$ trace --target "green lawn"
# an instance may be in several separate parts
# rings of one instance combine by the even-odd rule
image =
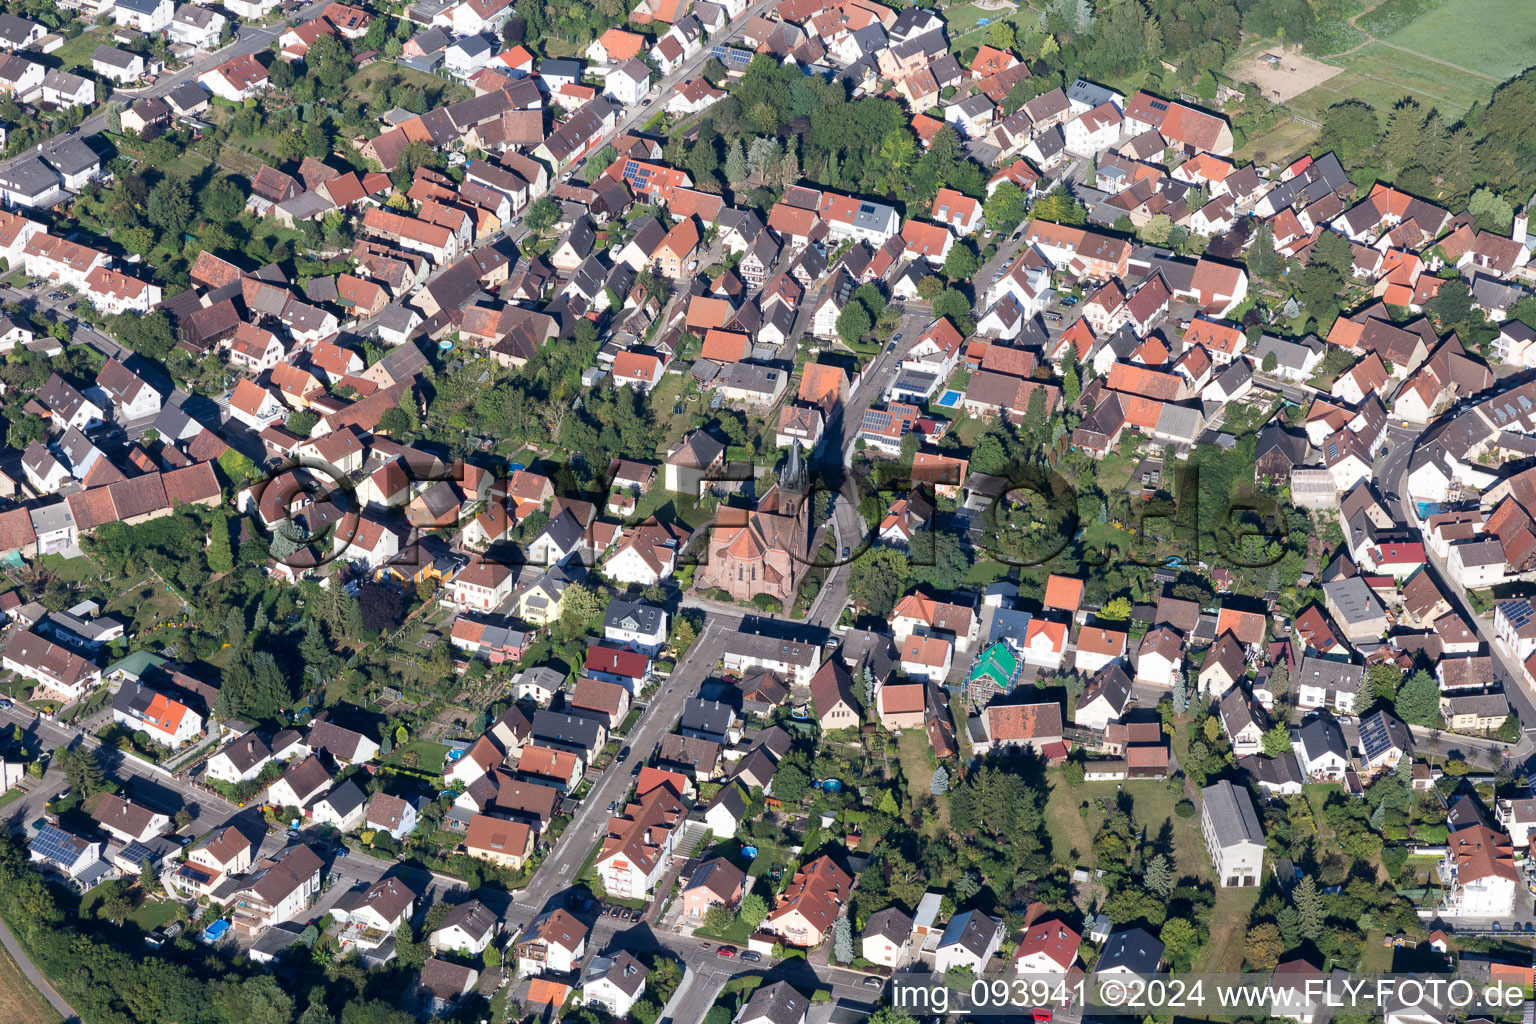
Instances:
[[[58,554],[43,555],[38,562],[52,574],[69,583],[83,583],[103,574],[101,568],[88,557],[82,556],[68,559]]]
[[[109,31],[94,28],[83,33],[74,39],[66,41],[53,55],[59,62],[59,68],[67,72],[83,68],[86,72],[91,70],[92,55],[98,45],[112,45]]]
[[[1293,99],[1290,105],[1308,116],[1317,117],[1329,106],[1345,100],[1360,100],[1384,113],[1405,96],[1412,96],[1427,108],[1436,107],[1448,116],[1459,115],[1475,103],[1487,101],[1496,83],[1494,79],[1469,73],[1381,42],[1374,42],[1342,59],[1346,71]]]
[[[1046,828],[1052,842],[1052,854],[1057,862],[1072,867],[1096,867],[1091,841],[1107,815],[1097,806],[1100,799],[1108,807],[1113,807],[1118,789],[1132,799],[1132,820],[1146,831],[1147,841],[1155,840],[1167,822],[1173,841],[1176,869],[1180,875],[1210,876],[1209,859],[1199,832],[1198,817],[1180,818],[1173,811],[1178,798],[1163,781],[1148,780],[1123,783],[1109,782],[1087,782],[1076,788],[1069,786],[1058,776],[1053,775],[1051,792],[1046,806]],[[1085,801],[1088,806],[1085,813],[1080,808]]]
[[[1253,161],[1258,162],[1277,161],[1284,162],[1292,155],[1304,150],[1319,134],[1319,130],[1295,118],[1287,118],[1265,133],[1249,140],[1237,151],[1236,156],[1240,161]]]
[[[1215,905],[1210,916],[1210,936],[1193,967],[1194,973],[1240,973],[1245,955],[1243,937],[1252,911],[1256,903],[1260,889],[1254,888],[1218,888]]]
[[[909,792],[915,802],[930,793],[930,785],[934,772],[929,763],[929,754],[932,748],[928,741],[926,731],[915,729],[906,729],[898,736],[898,751],[902,772],[908,782]],[[949,809],[948,800],[940,800],[937,804],[939,811],[935,825],[941,828],[948,828]]]
[[[445,744],[423,740],[414,740],[394,750],[389,757],[385,759],[387,763],[408,766],[407,755],[414,754],[416,761],[415,768],[435,774],[441,774],[449,748]]]
[[[1536,5],[1505,0],[1447,0],[1387,37],[1388,42],[1423,55],[1450,62],[1501,80],[1522,72],[1536,60]]]

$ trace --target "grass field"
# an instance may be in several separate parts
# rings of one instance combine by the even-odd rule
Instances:
[[[929,745],[925,730],[904,729],[898,738],[898,750],[902,771],[908,782],[909,793],[915,801],[929,794],[933,773],[928,760]],[[937,824],[942,827],[948,827],[949,809],[947,800],[939,800],[937,804]]]
[[[1287,118],[1268,132],[1246,142],[1235,155],[1240,162],[1253,161],[1261,163],[1283,161],[1307,148],[1319,133],[1317,129],[1299,120]]]
[[[1315,117],[1332,104],[1349,98],[1364,101],[1384,112],[1406,95],[1453,118],[1477,102],[1486,102],[1496,84],[1536,63],[1536,4],[1509,4],[1500,0],[1447,0],[1431,6],[1409,23],[1329,62],[1342,65],[1344,72],[1296,97],[1290,105],[1305,116]],[[1250,148],[1280,149],[1275,140],[1254,140]],[[1497,32],[1486,31],[1490,24],[1498,24]]]
[[[1385,38],[1394,45],[1474,70],[1501,80],[1515,75],[1536,63],[1536,5],[1498,0],[1448,0]]]
[[[1250,915],[1257,901],[1260,888],[1218,888],[1214,908],[1210,916],[1210,936],[1192,970],[1201,973],[1240,973],[1245,955],[1245,945],[1243,941]]]
[[[1437,108],[1451,116],[1459,115],[1473,104],[1487,100],[1495,84],[1494,79],[1473,75],[1381,42],[1373,42],[1343,59],[1345,72],[1296,97],[1290,105],[1303,114],[1315,118],[1334,103],[1352,99],[1362,101],[1384,112],[1405,96],[1412,96],[1424,106]]]
[[[1076,788],[1054,780],[1046,809],[1047,830],[1052,840],[1052,853],[1057,862],[1073,866],[1096,867],[1092,842],[1106,815],[1098,806],[1099,799],[1112,808],[1119,789],[1133,801],[1132,817],[1137,827],[1145,829],[1147,842],[1156,842],[1167,823],[1175,853],[1175,868],[1178,875],[1208,876],[1210,870],[1208,857],[1199,833],[1198,818],[1180,818],[1173,811],[1178,798],[1162,781],[1146,780],[1129,783],[1088,782]],[[1083,801],[1089,805],[1086,813],[1079,811]]]
[[[0,1019],[10,1024],[48,1024],[59,1021],[59,1016],[33,986],[25,979],[16,963],[4,949],[0,949]]]

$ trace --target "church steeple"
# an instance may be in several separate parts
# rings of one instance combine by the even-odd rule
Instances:
[[[801,446],[797,441],[790,445],[790,450],[786,467],[780,478],[779,485],[781,490],[802,497],[808,489],[808,471],[803,462]]]

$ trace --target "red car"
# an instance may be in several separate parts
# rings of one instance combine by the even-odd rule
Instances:
[[[733,946],[722,945],[716,951],[718,956],[727,958],[734,957],[737,951]]]
[[[1035,1008],[1032,1012],[1033,1020],[1038,1024],[1048,1024],[1052,1019],[1052,1010],[1048,1008]]]

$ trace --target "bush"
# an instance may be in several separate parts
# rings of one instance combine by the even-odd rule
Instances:
[[[1189,799],[1180,799],[1175,806],[1175,813],[1182,818],[1189,818],[1194,816],[1196,812],[1195,806]]]
[[[783,609],[782,602],[770,595],[764,594],[758,594],[751,599],[751,604],[765,613],[780,613]]]

